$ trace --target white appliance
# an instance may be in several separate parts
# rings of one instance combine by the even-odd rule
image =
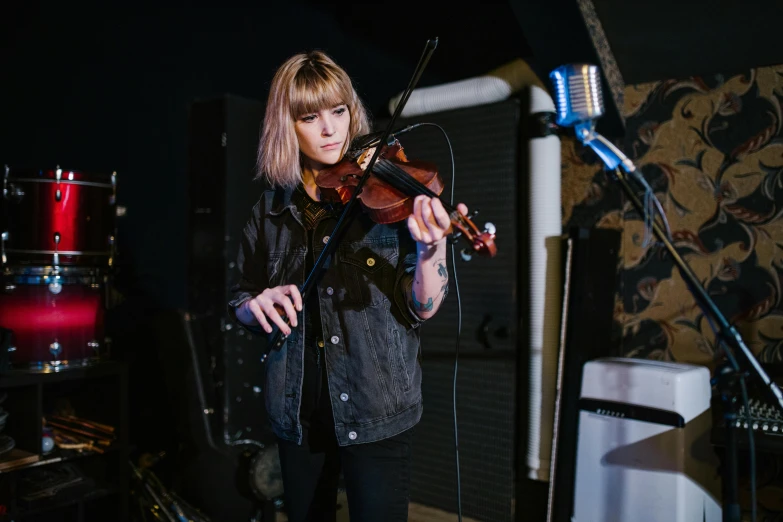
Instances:
[[[712,423],[710,406],[711,390],[709,369],[701,366],[627,358],[602,358],[584,364],[581,390],[574,500],[573,522],[721,522],[721,483],[716,456],[710,443]]]

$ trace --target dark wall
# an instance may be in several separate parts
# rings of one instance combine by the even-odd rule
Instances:
[[[185,306],[185,196],[188,110],[192,101],[227,93],[265,101],[274,69],[293,53],[318,48],[330,53],[353,77],[358,90],[376,117],[386,116],[386,101],[406,87],[428,37],[439,37],[439,45],[419,85],[431,85],[478,75],[524,54],[524,42],[513,31],[519,31],[504,4],[463,9],[445,16],[441,9],[420,10],[416,17],[380,6],[320,5],[288,2],[262,8],[106,10],[45,9],[40,7],[3,8],[0,54],[0,116],[0,163],[41,168],[61,167],[86,171],[118,172],[118,203],[128,207],[128,214],[120,220],[118,238],[120,251],[117,284],[126,296],[134,295],[153,306],[180,307]]]

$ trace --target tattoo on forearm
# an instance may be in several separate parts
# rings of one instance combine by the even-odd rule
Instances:
[[[448,279],[448,271],[447,271],[445,258],[437,260],[433,266],[437,266],[438,268],[438,274],[443,280]]]
[[[428,299],[427,303],[423,303],[417,300],[416,296],[415,291],[412,291],[412,299],[415,310],[425,312],[432,311],[434,305],[432,297]]]

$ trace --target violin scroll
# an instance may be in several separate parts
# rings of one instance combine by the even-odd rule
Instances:
[[[464,216],[458,212],[451,212],[450,217],[452,221],[452,226],[455,230],[450,239],[451,243],[456,243],[460,238],[464,237],[471,245],[471,250],[467,247],[463,248],[460,252],[462,258],[466,261],[471,260],[474,253],[491,257],[495,256],[497,252],[497,248],[494,241],[495,240],[496,228],[494,224],[490,222],[485,223],[483,231],[479,231],[478,227],[474,224],[472,220],[478,213],[478,209],[472,211],[469,215]]]

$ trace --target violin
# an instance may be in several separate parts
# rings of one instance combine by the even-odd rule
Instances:
[[[402,221],[412,214],[414,198],[419,194],[438,199],[445,186],[435,163],[408,159],[399,141],[395,138],[391,145],[383,145],[371,174],[357,196],[364,210],[375,223],[386,224]],[[321,171],[315,181],[326,197],[331,193],[344,204],[350,201],[364,173],[362,165],[374,149],[363,150],[354,148],[348,150],[340,162]],[[463,258],[468,259],[473,252],[494,257],[497,251],[495,243],[495,227],[488,223],[483,232],[471,221],[476,212],[466,217],[455,208],[440,200],[450,217],[451,227],[449,231],[453,241],[463,238],[468,242],[472,252],[463,249]]]

